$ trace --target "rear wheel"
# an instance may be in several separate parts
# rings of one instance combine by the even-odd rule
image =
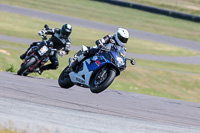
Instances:
[[[21,64],[21,68],[18,70],[17,74],[20,75],[21,75],[28,69],[33,65],[35,64],[36,60],[33,56],[31,59],[26,62],[22,65]],[[26,74],[25,76],[27,76]]]
[[[101,69],[101,70],[97,72],[95,76],[93,77],[91,82],[90,87],[91,92],[95,93],[99,93],[105,90],[113,81],[116,75],[116,71],[112,69],[108,69],[108,70]]]
[[[63,88],[67,88],[65,89],[72,87],[74,85],[71,80],[69,76],[69,73],[65,72],[68,68],[67,66],[62,72],[59,77],[58,82],[59,86]]]

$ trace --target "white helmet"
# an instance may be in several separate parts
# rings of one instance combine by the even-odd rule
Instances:
[[[122,28],[118,28],[117,33],[116,31],[115,39],[120,46],[122,46],[126,44],[128,40],[129,36],[129,32],[125,29]]]

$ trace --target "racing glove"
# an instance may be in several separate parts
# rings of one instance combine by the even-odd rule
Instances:
[[[101,43],[98,45],[99,49],[103,48],[104,45]]]
[[[62,56],[63,56],[67,54],[67,52],[65,51],[61,51],[59,52],[61,57]]]
[[[47,30],[42,30],[38,32],[38,35],[43,36],[45,35],[46,31]]]

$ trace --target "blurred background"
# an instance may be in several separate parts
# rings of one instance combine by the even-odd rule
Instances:
[[[126,0],[132,2],[139,3],[152,6],[158,7],[171,10],[184,12],[187,13],[193,14],[200,15],[200,0]]]

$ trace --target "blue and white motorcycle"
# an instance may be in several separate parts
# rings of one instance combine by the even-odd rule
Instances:
[[[119,76],[121,71],[123,71],[126,67],[126,60],[130,60],[132,65],[136,64],[135,63],[135,60],[126,58],[126,53],[122,47],[120,51],[115,49],[109,50],[104,47],[99,50],[99,52],[94,56],[86,59],[79,63],[70,73],[65,70],[67,70],[69,66],[66,67],[62,72],[59,77],[58,82],[61,88],[69,88],[73,86],[73,85],[77,85],[83,87],[90,88],[91,92],[95,93],[99,93],[103,91],[111,85],[111,84],[115,78],[115,77]],[[84,48],[87,48],[84,46],[82,46],[82,50],[81,50],[76,54],[75,53],[75,57],[79,57],[77,55],[80,52],[85,52]]]

